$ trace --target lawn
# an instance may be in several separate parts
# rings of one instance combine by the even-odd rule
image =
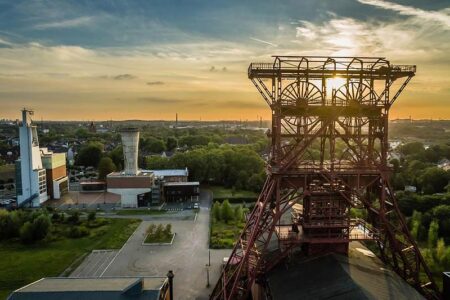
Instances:
[[[122,246],[142,221],[133,219],[108,219],[108,224],[92,229],[89,236],[75,239],[65,238],[60,238],[52,242],[41,242],[31,245],[24,245],[17,241],[8,241],[0,243],[0,288],[0,299],[5,299],[13,290],[44,277],[58,276],[76,260],[81,256],[92,251],[94,249],[120,249]]]
[[[168,213],[166,210],[158,210],[140,209],[120,209],[122,210],[117,210],[116,214],[119,215],[160,215]]]
[[[213,192],[213,196],[215,200],[224,199],[230,199],[228,200],[237,199],[254,199],[255,202],[258,197],[258,194],[254,192],[245,190],[236,190],[234,191],[231,189],[220,186],[209,186],[208,189],[209,189]]]

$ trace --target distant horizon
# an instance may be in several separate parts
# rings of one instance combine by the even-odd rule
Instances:
[[[33,123],[46,122],[80,122],[87,123],[92,122],[96,123],[113,122],[171,122],[175,123],[177,121],[174,119],[108,119],[96,120],[88,119],[84,120],[80,119],[67,119],[63,120],[49,119],[42,119],[32,118]],[[259,122],[271,122],[271,119],[264,119],[260,120],[254,119],[253,120],[249,119],[244,120],[234,119],[213,119],[209,120],[183,119],[178,119],[178,123],[187,122],[243,122],[241,123],[248,122],[256,123]],[[440,118],[422,118],[416,119],[407,117],[405,118],[389,118],[389,121],[407,120],[416,121],[450,121],[450,118],[446,119]],[[20,118],[13,119],[9,119],[0,117],[0,121],[5,122],[13,122],[20,121]]]
[[[390,110],[390,118],[439,119],[450,119],[450,5],[448,0],[420,1],[389,0],[291,1],[200,1],[194,2],[176,1],[80,1],[70,0],[44,1],[6,1],[1,5],[0,32],[0,102],[1,112],[5,118],[15,119],[21,106],[34,108],[38,116],[50,120],[63,120],[69,115],[71,119],[101,120],[116,119],[143,119],[162,120],[171,119],[175,111],[189,120],[225,120],[254,119],[257,115],[269,120],[271,112],[264,100],[248,78],[247,71],[249,64],[255,62],[273,62],[273,55],[305,55],[385,57],[394,65],[417,65],[417,72]]]

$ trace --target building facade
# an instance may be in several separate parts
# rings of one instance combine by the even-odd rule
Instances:
[[[46,172],[46,176],[47,192],[51,199],[60,199],[63,194],[68,191],[68,180],[66,162],[66,153],[54,153],[50,151],[46,148],[41,148],[41,156],[42,162]]]
[[[33,115],[33,111],[24,109],[22,111],[22,122],[19,128],[20,150],[20,158],[16,163],[16,185],[17,202],[18,206],[28,205],[33,207],[37,207],[48,199],[46,179],[46,172],[43,167],[39,145],[37,131],[37,127],[31,124],[31,116]]]

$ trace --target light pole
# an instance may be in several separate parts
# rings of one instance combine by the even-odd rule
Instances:
[[[169,283],[169,290],[170,296],[169,294],[170,298],[168,299],[172,300],[174,299],[173,294],[173,281],[174,275],[172,270],[169,270],[167,274],[168,279]]]
[[[208,288],[210,287],[209,276],[209,271],[210,265],[206,264],[206,268],[207,282],[206,287]]]

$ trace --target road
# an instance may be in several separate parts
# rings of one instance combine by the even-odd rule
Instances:
[[[151,220],[148,215],[126,243],[117,253],[107,265],[103,262],[111,257],[101,256],[97,254],[98,264],[103,270],[94,267],[96,273],[81,273],[80,266],[73,274],[90,276],[101,274],[101,276],[165,276],[170,269],[175,273],[174,283],[174,291],[175,299],[208,299],[208,296],[219,277],[222,258],[230,254],[231,250],[211,250],[210,280],[211,284],[210,288],[206,288],[207,279],[206,264],[208,264],[209,240],[209,226],[211,195],[208,191],[202,191],[200,197],[200,211],[195,220],[183,220],[175,219],[167,220],[160,217]],[[172,231],[176,233],[173,245],[155,246],[142,245],[147,227],[152,223],[172,224]]]

